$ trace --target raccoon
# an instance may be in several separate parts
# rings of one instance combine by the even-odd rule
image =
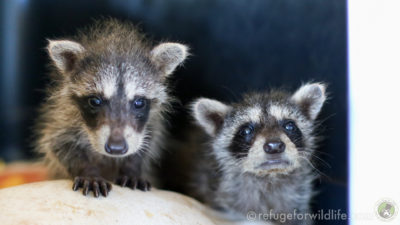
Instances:
[[[188,55],[188,49],[184,44],[166,42],[153,46],[130,22],[123,22],[113,19],[104,19],[87,28],[80,31],[78,35],[68,39],[50,40],[47,49],[54,69],[51,74],[51,83],[47,90],[47,99],[40,109],[40,114],[35,131],[37,135],[36,151],[43,154],[54,178],[69,178],[74,179],[72,190],[82,189],[84,196],[91,191],[96,198],[100,195],[107,196],[112,187],[111,183],[145,191],[150,190],[150,184],[143,174],[142,168],[159,153],[163,129],[163,120],[165,113],[169,110],[172,99],[168,91],[167,78]]]
[[[175,148],[164,164],[164,173],[175,174],[176,178],[172,180],[169,178],[164,182],[165,188],[185,193],[228,215],[240,215],[234,219],[244,219],[249,212],[254,212],[258,219],[275,223],[294,224],[311,224],[310,219],[292,220],[282,221],[282,213],[303,214],[309,212],[309,203],[313,193],[312,182],[317,176],[310,161],[315,150],[317,138],[315,134],[316,119],[326,99],[326,85],[321,83],[309,83],[302,86],[293,94],[280,90],[276,90],[265,93],[254,93],[246,94],[240,102],[228,105],[215,100],[203,98],[199,99],[192,104],[192,114],[199,127],[191,130],[187,142],[175,144]]]

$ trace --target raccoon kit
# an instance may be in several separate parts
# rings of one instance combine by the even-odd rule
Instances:
[[[171,99],[168,94],[166,80],[178,65],[182,63],[187,55],[187,46],[176,43],[163,43],[152,47],[132,24],[111,19],[96,22],[93,26],[83,30],[76,36],[70,39],[50,40],[47,48],[54,68],[51,85],[47,90],[47,98],[41,109],[36,131],[38,136],[37,150],[44,155],[52,173],[58,178],[67,177],[74,179],[73,190],[83,189],[84,196],[91,190],[96,197],[100,195],[107,196],[113,182],[124,187],[137,188],[144,191],[149,190],[150,184],[142,175],[142,167],[149,159],[157,156],[158,147],[163,129],[163,113],[168,110]]]
[[[197,100],[192,106],[193,115],[197,123],[202,129],[196,132],[192,131],[187,143],[176,144],[166,164],[171,174],[179,175],[176,179],[165,181],[166,188],[176,190],[192,196],[215,208],[244,218],[248,212],[254,212],[258,215],[277,215],[281,213],[309,213],[309,201],[313,194],[312,183],[316,176],[312,168],[311,160],[314,151],[316,140],[314,131],[316,125],[315,121],[326,98],[325,91],[325,85],[320,83],[305,84],[292,94],[277,90],[266,93],[254,93],[245,95],[241,102],[230,105],[225,104],[218,101],[204,98]],[[310,224],[312,221],[292,221],[285,221],[285,224]],[[266,219],[262,216],[256,218]]]

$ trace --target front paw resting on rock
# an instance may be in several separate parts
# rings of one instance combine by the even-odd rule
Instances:
[[[110,191],[112,187],[112,185],[100,176],[88,177],[82,176],[78,176],[74,178],[73,190],[76,191],[80,188],[82,188],[82,192],[85,196],[90,192],[88,191],[92,191],[94,196],[97,197],[101,194],[105,197],[107,197],[107,196]]]
[[[122,187],[128,187],[132,189],[139,189],[143,191],[148,191],[151,189],[151,185],[148,181],[143,179],[139,177],[132,177],[126,176],[122,176],[116,180],[116,184],[120,185]]]

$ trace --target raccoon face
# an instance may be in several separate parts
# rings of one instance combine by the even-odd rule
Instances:
[[[136,55],[122,56],[117,54],[100,52],[88,50],[77,42],[67,41],[50,41],[48,48],[51,58],[63,77],[66,89],[64,89],[66,98],[71,98],[72,105],[76,107],[82,119],[82,126],[89,139],[94,150],[101,154],[113,157],[123,157],[145,149],[150,140],[151,121],[160,116],[165,104],[168,104],[168,97],[165,84],[165,79],[185,58],[187,54],[186,46],[174,43],[165,43],[157,46],[148,52],[138,50]]]
[[[326,98],[325,93],[325,85],[318,83],[303,85],[292,95],[281,92],[273,92],[266,94],[253,94],[245,96],[243,102],[229,106],[217,101],[208,99],[200,99],[194,103],[193,108],[194,116],[197,121],[212,138],[213,153],[222,166],[228,169],[236,168],[240,171],[253,174],[257,176],[264,176],[268,174],[285,174],[306,165],[313,150],[315,142],[313,132],[314,122]]]

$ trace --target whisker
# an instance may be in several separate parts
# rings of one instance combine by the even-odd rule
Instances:
[[[319,150],[311,150],[304,148],[299,148],[299,151],[306,152],[316,153],[327,156],[331,158],[333,158],[333,155],[330,154]]]
[[[311,157],[319,162],[323,165],[329,168],[332,168],[329,163],[324,160],[311,152],[310,152],[302,151],[304,152],[300,152],[300,154],[306,154],[306,155]]]
[[[305,160],[317,173],[325,177],[329,178],[329,176],[318,169],[317,169],[309,159],[305,157],[300,155],[299,157]]]

